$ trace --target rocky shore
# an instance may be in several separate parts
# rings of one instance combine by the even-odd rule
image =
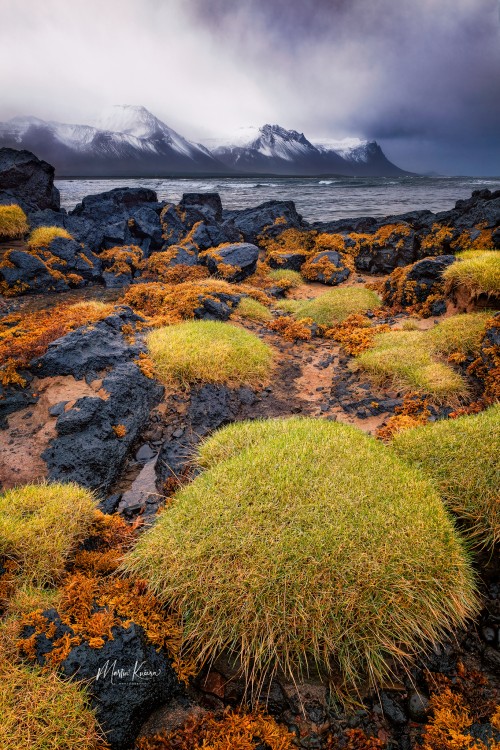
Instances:
[[[207,438],[231,423],[301,416],[355,427],[392,451],[391,440],[402,431],[491,413],[500,397],[500,192],[478,191],[446,212],[417,211],[380,220],[369,217],[312,224],[303,221],[292,202],[274,201],[239,211],[226,211],[217,193],[185,194],[178,204],[160,202],[152,190],[125,188],[88,196],[70,212],[61,209],[52,167],[27,151],[0,150],[0,487],[6,494],[23,486],[73,483],[93,493],[99,514],[87,534],[65,557],[63,573],[44,583],[22,581],[23,560],[0,541],[0,639],[8,664],[42,668],[41,681],[54,674],[85,681],[89,704],[106,738],[81,747],[150,750],[196,747],[375,749],[492,750],[500,746],[500,588],[497,534],[478,545],[469,536],[470,518],[442,494],[469,546],[479,602],[474,615],[433,643],[418,646],[415,658],[402,665],[395,659],[385,680],[374,684],[367,674],[350,700],[339,698],[343,676],[307,670],[295,680],[277,670],[262,686],[254,703],[239,663],[227,650],[201,664],[183,646],[183,620],[163,602],[159,587],[124,573],[121,564],[136,542],[166,514],[180,491],[204,473],[196,454]],[[222,377],[225,349],[209,338],[196,366],[218,351],[216,363],[198,377],[162,377],[151,344],[151,331],[184,325],[185,321],[216,322],[249,332],[267,347],[272,361],[268,375]],[[230,738],[239,726],[231,745],[215,744],[216,726]],[[492,446],[500,449],[500,415],[496,412]],[[471,263],[470,274],[455,273],[465,263]],[[190,338],[175,356],[189,354]],[[474,473],[474,455],[463,471]],[[8,226],[6,207],[16,208]],[[497,510],[490,527],[500,529]],[[62,511],[54,526],[66,523]]]

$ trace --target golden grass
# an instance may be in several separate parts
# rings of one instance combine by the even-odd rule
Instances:
[[[47,248],[54,239],[58,238],[73,239],[72,235],[65,229],[56,226],[49,226],[45,227],[40,227],[32,231],[28,240],[28,246],[34,250],[42,248]]]
[[[249,297],[243,297],[240,301],[237,308],[237,313],[247,319],[260,322],[265,322],[271,320],[273,317],[269,309],[259,302]]]
[[[0,497],[0,557],[15,560],[20,564],[19,578],[22,582],[39,586],[57,581],[63,573],[65,565],[70,555],[85,538],[94,518],[97,501],[89,491],[73,483],[44,483],[36,485],[27,485],[5,491]]]
[[[492,546],[500,541],[500,465],[498,459],[500,452],[500,405],[496,405],[476,415],[460,417],[456,419],[440,421],[399,433],[391,444],[401,458],[423,470],[435,484],[448,506],[466,525],[472,538],[484,545]]]
[[[379,296],[374,292],[362,287],[339,287],[331,290],[311,300],[287,300],[278,304],[278,308],[292,313],[298,319],[311,318],[315,323],[329,328],[344,320],[351,314],[363,312],[380,307],[381,303]]]
[[[9,240],[21,238],[29,231],[29,227],[26,215],[22,209],[15,203],[10,205],[0,205],[0,240]]]
[[[252,333],[228,323],[216,321],[188,321],[183,323],[156,329],[150,332],[147,338],[148,350],[159,379],[168,384],[176,384],[186,385],[197,382],[233,385],[258,385],[267,379],[270,371],[273,356],[271,348]]]
[[[395,387],[408,391],[427,394],[437,402],[448,402],[453,403],[466,397],[468,393],[468,385],[463,376],[449,364],[446,358],[455,355],[460,359],[478,352],[481,340],[489,313],[474,313],[463,315],[457,315],[446,319],[433,328],[425,331],[413,330],[395,330],[377,335],[374,340],[374,346],[358,356],[355,364],[365,370],[379,383],[391,383]]]
[[[500,296],[500,251],[480,251],[470,250],[459,254],[457,262],[446,268],[443,275],[448,291],[463,289],[473,296],[484,294],[490,296]]]
[[[209,468],[179,492],[151,530],[147,530],[125,560],[125,569],[147,579],[154,592],[184,615],[185,649],[202,663],[226,651],[240,660],[248,683],[257,695],[263,678],[280,668],[292,679],[312,668],[338,678],[337,690],[354,689],[365,676],[375,683],[389,673],[391,659],[404,660],[426,642],[438,640],[447,628],[455,628],[477,610],[472,571],[463,545],[434,487],[379,442],[355,428],[322,420],[295,418],[232,424],[207,440],[200,449],[200,462]]]
[[[23,666],[11,664],[0,658],[0,712],[2,719],[0,723],[0,747],[4,750],[82,750],[104,750],[107,746],[98,730],[94,715],[88,706],[85,691],[77,684],[60,678],[55,674],[41,674],[39,670],[33,670]]]

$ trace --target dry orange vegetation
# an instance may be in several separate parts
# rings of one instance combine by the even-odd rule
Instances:
[[[281,334],[285,339],[290,341],[303,340],[308,340],[312,338],[311,326],[313,322],[311,318],[306,318],[298,320],[288,316],[280,316],[273,321],[267,324],[268,328]]]
[[[137,750],[254,750],[257,745],[264,746],[270,750],[295,750],[295,735],[291,733],[283,726],[278,725],[272,717],[258,711],[247,713],[226,709],[223,714],[218,716],[212,713],[191,718],[182,728],[141,739],[137,743]]]
[[[337,341],[347,353],[353,356],[360,354],[371,346],[376,335],[390,330],[390,327],[386,324],[373,325],[370,319],[365,315],[354,313],[336,326],[325,331],[324,335]]]
[[[96,322],[111,314],[114,308],[112,305],[95,302],[84,302],[70,305],[61,304],[51,308],[26,314],[13,313],[4,317],[0,320],[0,381],[4,386],[10,383],[18,383],[23,386],[24,382],[18,371],[27,366],[31,360],[42,355],[50,343],[73,329]]]

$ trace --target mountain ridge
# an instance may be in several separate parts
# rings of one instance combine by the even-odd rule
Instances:
[[[390,176],[410,174],[390,162],[376,142],[357,139],[309,141],[304,134],[294,130],[288,130],[277,124],[241,129],[232,143],[226,139],[206,139],[204,145],[187,139],[140,105],[115,105],[104,112],[97,125],[81,125],[47,121],[31,116],[17,117],[0,124],[0,146],[30,150],[55,166],[58,177],[154,177],[204,175],[236,176],[241,175],[328,176]]]

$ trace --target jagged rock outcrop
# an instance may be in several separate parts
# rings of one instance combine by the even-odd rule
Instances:
[[[54,185],[54,167],[37,157],[29,151],[10,148],[0,148],[0,204],[17,203],[25,210],[40,210],[47,209],[60,210],[60,197],[58,189]]]

